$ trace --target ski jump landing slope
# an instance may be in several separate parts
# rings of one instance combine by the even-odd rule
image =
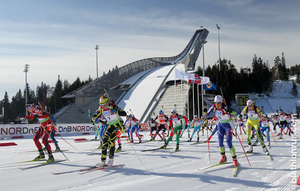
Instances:
[[[123,110],[130,114],[134,114],[137,119],[141,119],[141,118],[146,111],[148,106],[151,102],[156,93],[160,88],[163,83],[165,83],[166,80],[165,80],[172,71],[175,66],[176,65],[169,65],[167,66],[159,67],[151,72],[147,74],[134,84],[129,90],[118,104],[119,107],[125,109]]]

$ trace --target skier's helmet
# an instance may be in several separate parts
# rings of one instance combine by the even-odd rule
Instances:
[[[171,112],[172,113],[176,113],[177,112],[176,109],[172,109]]]
[[[105,106],[109,101],[109,99],[105,93],[104,95],[100,97],[99,101],[99,105],[101,106]]]
[[[247,102],[247,106],[253,105],[255,103],[251,100],[248,100]]]
[[[160,109],[159,114],[163,114],[163,110],[161,110]]]
[[[263,112],[262,117],[267,117],[267,115],[268,114],[264,113]]]
[[[198,118],[198,115],[195,115],[194,118]]]
[[[217,102],[221,103],[223,99],[221,95],[217,95],[216,97],[215,95],[214,102],[216,103]]]
[[[40,107],[36,105],[32,104],[28,105],[27,106],[27,110],[31,113],[35,115],[41,116],[43,112],[43,109]]]

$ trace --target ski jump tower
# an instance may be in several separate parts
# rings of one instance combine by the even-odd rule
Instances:
[[[120,102],[127,92],[136,84],[138,80],[143,80],[143,77],[150,74],[158,68],[173,65],[169,70],[173,70],[176,64],[184,64],[185,68],[185,71],[193,71],[201,49],[206,39],[209,32],[206,28],[197,29],[189,42],[182,52],[175,56],[169,57],[161,57],[147,58],[136,61],[114,70],[74,91],[62,97],[62,98],[69,99],[72,104],[68,106],[56,115],[57,121],[66,123],[83,122],[88,122],[89,120],[86,113],[88,109],[92,110],[97,109],[99,97],[105,92],[104,89],[108,91],[111,99],[117,100]],[[157,97],[168,76],[166,76],[158,89],[154,90]],[[147,103],[148,106],[153,104],[154,98]],[[144,118],[146,117],[145,112],[139,116]],[[131,79],[135,79],[128,83],[123,83]],[[150,108],[146,106],[145,110],[149,110]],[[141,76],[138,78],[133,77],[139,75]]]

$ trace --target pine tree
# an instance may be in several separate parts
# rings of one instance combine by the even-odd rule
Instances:
[[[58,77],[58,80],[54,89],[54,91],[50,101],[50,108],[52,108],[52,113],[56,113],[61,107],[62,109],[63,103],[62,98],[61,100],[63,90],[62,87],[62,83],[60,79],[60,77]]]
[[[17,118],[18,117],[25,116],[26,112],[25,105],[25,99],[22,95],[22,94],[21,90],[19,90],[16,95],[12,97],[12,100],[10,104],[11,116],[11,118],[12,120]]]
[[[286,67],[286,63],[283,51],[282,54],[281,62],[282,66],[281,71],[282,69],[281,74],[282,78],[280,78],[284,81],[287,81],[288,79],[288,69]]]
[[[7,92],[5,92],[4,98],[2,102],[2,106],[4,109],[4,115],[2,119],[1,120],[2,123],[7,123],[12,121],[10,117],[11,113],[9,99]]]
[[[291,91],[294,96],[297,97],[298,93],[297,87],[294,81],[293,80],[292,90]]]
[[[300,79],[299,70],[297,73],[296,83],[300,84]]]
[[[48,94],[50,90],[50,86],[41,82],[41,86],[37,86],[36,90],[37,94],[37,99],[38,101],[42,101],[45,104]]]

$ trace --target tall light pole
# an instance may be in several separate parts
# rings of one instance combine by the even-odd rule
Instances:
[[[98,53],[99,45],[96,45],[95,49],[96,51],[96,65],[97,79],[98,77]]]
[[[25,64],[24,73],[25,71],[25,112],[27,117],[28,113],[26,106],[27,108],[27,98],[28,100],[27,96],[28,92],[27,94],[27,73],[29,69],[29,65],[27,64]]]
[[[208,41],[203,41],[205,42],[202,42],[203,57],[203,73],[202,74],[204,79],[205,73],[205,63],[204,50],[204,46],[207,42]],[[204,93],[205,93],[203,88],[203,84],[201,85],[202,97],[202,115],[204,118],[204,111],[203,113],[204,109]],[[199,115],[200,117],[200,112]]]
[[[220,50],[220,36],[219,32],[220,28],[217,23],[216,26],[218,30],[218,44],[219,58],[219,71],[221,71],[221,63]]]

